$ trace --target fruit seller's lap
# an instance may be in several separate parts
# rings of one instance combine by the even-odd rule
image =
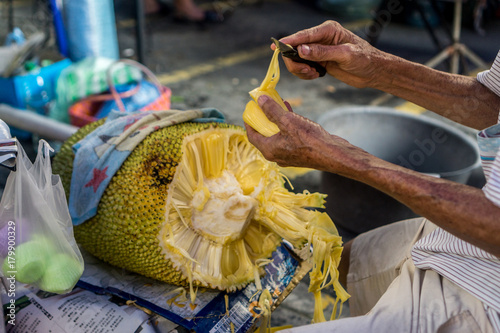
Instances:
[[[425,219],[417,218],[394,223],[372,230],[357,237],[352,245],[347,287],[350,294],[349,307],[351,316],[363,316],[351,319],[339,326],[344,328],[369,329],[375,331],[386,328],[401,329],[401,331],[444,332],[479,331],[489,333],[492,329],[482,302],[444,277],[431,270],[422,270],[415,267],[411,258],[410,251],[415,242],[436,229],[436,225]]]
[[[351,315],[362,315],[367,313],[376,303],[392,282],[399,274],[402,265],[410,256],[410,249],[416,240],[415,238],[424,224],[422,218],[415,218],[386,225],[369,231],[360,235],[354,239],[351,250],[350,265],[347,281],[348,292],[352,295],[349,301]]]

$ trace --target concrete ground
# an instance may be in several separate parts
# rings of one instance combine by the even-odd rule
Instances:
[[[231,13],[223,23],[201,27],[195,24],[181,24],[174,22],[172,13],[150,15],[146,17],[143,63],[155,73],[162,83],[172,90],[172,108],[183,109],[213,107],[225,114],[228,122],[243,125],[241,116],[249,97],[248,92],[260,84],[266,73],[272,53],[269,47],[271,37],[279,38],[330,19],[339,21],[364,38],[368,38],[369,9],[359,12],[357,18],[347,15],[347,8],[336,11],[321,10],[307,1],[275,0],[257,1],[229,1]],[[367,106],[382,96],[381,92],[371,89],[355,89],[331,77],[326,77],[312,81],[302,81],[291,75],[282,64],[281,79],[277,88],[281,96],[292,103],[294,111],[315,121],[323,114],[347,106],[360,105]],[[425,63],[439,52],[427,30],[418,24],[408,24],[415,16],[409,15],[404,21],[388,12],[380,17],[376,32],[378,48],[417,62]],[[470,8],[465,14],[461,40],[488,64],[492,62],[500,46],[500,19],[490,19],[490,11],[483,26],[484,30],[482,34],[472,28]],[[288,325],[298,326],[310,323],[314,307],[312,295],[307,292],[308,279],[306,277],[272,315],[273,326]],[[123,0],[116,9],[119,46],[122,57],[137,58],[139,51],[134,27],[133,10]],[[319,190],[320,174],[313,172],[296,180],[296,189]],[[439,118],[433,113],[417,109],[396,98],[381,101],[381,105],[391,107],[402,106],[424,116]],[[446,34],[436,25],[437,34],[443,44],[447,43]],[[408,2],[401,1],[402,8],[408,11]],[[199,0],[205,6],[210,6],[212,2]],[[441,65],[437,69],[448,70],[447,66]],[[468,128],[460,128],[467,133],[472,133]],[[367,7],[376,8],[377,1]],[[446,13],[452,12],[451,7],[447,7]],[[348,315],[348,308],[344,315]]]

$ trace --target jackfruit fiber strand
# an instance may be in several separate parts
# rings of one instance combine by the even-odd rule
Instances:
[[[299,249],[308,243],[312,245],[314,266],[311,272],[311,290],[315,295],[327,286],[333,285],[342,302],[348,297],[338,282],[337,268],[342,248],[341,238],[328,215],[313,209],[324,207],[325,195],[317,193],[292,193],[285,188],[285,179],[276,163],[268,162],[249,141],[243,128],[234,125],[219,123],[194,123],[186,122],[157,130],[145,138],[131,153],[111,180],[100,201],[95,216],[74,229],[76,241],[89,253],[111,264],[167,283],[190,288],[191,303],[195,304],[196,288],[201,287],[231,291],[240,289],[253,282],[260,288],[259,277],[265,273],[264,266],[284,238]],[[74,155],[71,146],[100,125],[94,123],[82,128],[64,143],[53,161],[53,171],[60,174],[65,190],[69,189]]]

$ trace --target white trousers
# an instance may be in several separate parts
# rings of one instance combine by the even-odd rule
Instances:
[[[434,332],[442,333],[455,332],[493,332],[482,302],[467,292],[432,270],[421,270],[415,267],[410,256],[411,247],[419,239],[437,227],[429,221],[419,218],[399,222],[381,227],[358,236],[352,244],[347,288],[352,297],[349,301],[350,317],[322,323],[312,324],[281,331],[293,333],[312,332],[364,332]]]

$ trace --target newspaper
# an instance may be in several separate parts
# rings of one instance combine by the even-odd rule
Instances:
[[[2,292],[2,300],[6,332],[18,333],[53,332],[62,333],[157,332],[183,331],[216,333],[223,332],[247,332],[255,328],[259,318],[258,312],[252,310],[251,303],[258,300],[261,291],[257,290],[255,283],[251,283],[241,290],[232,293],[202,289],[198,290],[194,305],[190,301],[188,292],[181,288],[152,279],[109,265],[82,251],[86,269],[74,290],[68,294],[60,295],[40,291],[33,287],[16,285],[14,299],[10,293]],[[301,264],[285,245],[281,245],[272,255],[272,261],[265,268],[266,275],[261,278],[262,289],[268,289],[276,299],[286,291],[287,295],[295,285],[291,281]],[[187,297],[180,297],[180,289],[185,291]],[[226,296],[229,302],[226,307]]]
[[[84,254],[86,268],[77,286],[96,292],[113,294],[151,311],[186,329],[196,332],[232,332],[232,325],[235,332],[247,332],[255,323],[258,316],[250,310],[250,303],[258,299],[260,293],[254,283],[250,283],[247,287],[239,291],[231,293],[211,290],[198,290],[194,306],[190,304],[189,295],[183,301],[178,295],[178,287],[151,279],[110,266],[94,258]],[[262,289],[266,288],[277,297],[282,293],[289,284],[300,264],[290,252],[284,244],[273,253],[272,260],[265,268],[266,274],[261,279]],[[226,294],[229,301],[228,308],[225,300]]]
[[[1,295],[4,306],[5,331],[13,333],[45,333],[49,332],[60,333],[86,333],[137,332],[152,333],[156,331],[149,321],[150,316],[138,308],[129,306],[124,303],[113,302],[108,295],[98,295],[94,293],[77,287],[70,293],[63,295],[48,293],[32,288],[20,286],[17,290],[17,298],[15,302],[15,310],[11,311],[8,307],[11,303],[7,294]]]

